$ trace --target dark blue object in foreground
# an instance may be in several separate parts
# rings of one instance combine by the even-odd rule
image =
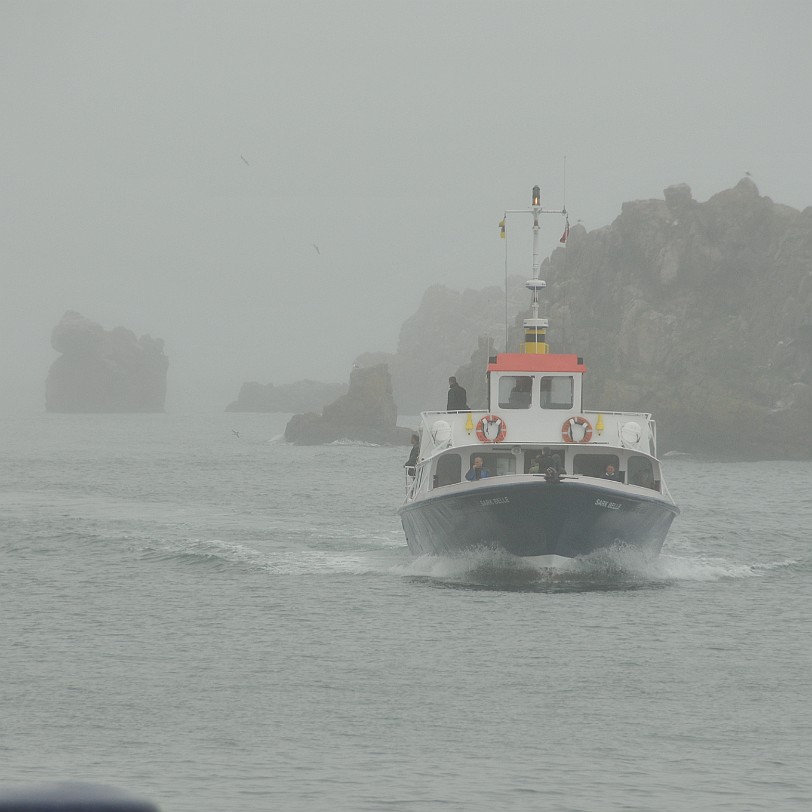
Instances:
[[[116,788],[97,784],[70,782],[51,782],[25,785],[18,784],[0,788],[0,812],[159,812],[158,807],[149,801],[134,797]]]

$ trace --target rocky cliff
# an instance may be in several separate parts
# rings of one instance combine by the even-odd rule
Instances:
[[[68,311],[53,330],[51,339],[52,347],[62,355],[52,363],[46,382],[46,412],[163,412],[165,404],[168,361],[163,348],[163,341],[146,335],[139,338],[130,330],[120,327],[108,331],[74,311]]]
[[[592,409],[652,411],[658,422],[659,451],[678,450],[750,459],[812,459],[812,296],[812,208],[799,211],[764,198],[748,177],[735,186],[701,203],[694,200],[687,185],[666,188],[663,199],[628,202],[612,225],[589,233],[581,226],[572,227],[566,248],[557,249],[542,267],[541,277],[548,282],[541,313],[551,321],[548,336],[552,351],[582,355],[586,363],[585,406]],[[462,384],[481,373],[481,359],[456,373]],[[520,340],[520,317],[511,339],[515,348]]]
[[[397,408],[394,401],[389,370],[385,363],[364,368],[358,367],[352,369],[348,392],[324,408],[321,415],[314,413],[297,414],[289,421],[285,431],[285,440],[300,445],[311,445],[327,443],[344,439],[389,445],[409,445],[411,430],[397,426]]]
[[[388,360],[392,374],[394,396],[401,414],[416,414],[425,409],[445,408],[448,377],[462,364],[466,363],[482,336],[493,352],[494,346],[504,349],[506,303],[505,288],[491,287],[479,290],[470,289],[459,291],[436,285],[426,290],[415,314],[405,321],[400,330],[397,351]],[[523,277],[514,276],[508,279],[507,309],[510,320],[527,305],[527,297]]]

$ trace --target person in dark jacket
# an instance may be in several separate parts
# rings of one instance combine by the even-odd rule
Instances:
[[[408,460],[403,464],[407,469],[407,473],[413,477],[415,473],[415,467],[418,460],[420,443],[419,445],[419,435],[413,433],[411,437],[412,448]]]
[[[529,470],[529,473],[539,473],[544,474],[549,468],[553,468],[558,473],[565,473],[561,464],[560,456],[556,454],[552,454],[549,447],[544,447],[541,453],[534,458],[533,463]]]
[[[449,386],[447,404],[447,411],[455,411],[468,410],[466,390],[458,384],[456,378],[452,376],[449,379]]]
[[[605,472],[602,476],[603,479],[614,481],[619,481],[619,477],[614,466],[610,464],[606,466]]]

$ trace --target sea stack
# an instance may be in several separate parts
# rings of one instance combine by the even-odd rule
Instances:
[[[168,359],[164,352],[164,340],[145,335],[139,338],[130,330],[119,326],[109,331],[74,311],[67,311],[52,333],[51,340],[53,348],[62,354],[51,365],[46,382],[46,411],[66,413],[93,413],[164,412]]]
[[[350,376],[349,391],[330,404],[324,407],[322,415],[314,413],[296,414],[288,423],[285,430],[285,440],[300,445],[317,445],[344,439],[386,445],[406,445],[410,442],[411,430],[396,425],[397,411],[393,396],[390,373],[387,364],[380,364],[366,368],[357,367],[353,369]]]

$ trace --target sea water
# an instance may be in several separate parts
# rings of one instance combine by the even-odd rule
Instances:
[[[541,571],[495,553],[412,559],[395,511],[403,496],[406,449],[344,444],[296,448],[283,442],[284,418],[276,415],[45,415],[0,417],[0,784],[60,780],[103,782],[149,798],[165,812],[303,810],[807,810],[812,807],[812,462],[730,464],[679,456],[665,461],[667,482],[681,510],[658,561],[621,553],[576,562],[568,572]]]

